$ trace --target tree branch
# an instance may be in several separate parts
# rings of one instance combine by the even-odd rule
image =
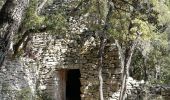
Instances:
[[[126,52],[130,54],[127,56],[127,62],[123,61],[121,61],[122,66],[120,67],[124,68],[120,71],[122,71],[122,84],[120,94],[119,100],[125,100],[126,96],[125,95],[127,90],[126,85],[127,87],[127,81],[129,80],[127,80],[129,76],[129,70],[131,62],[131,61],[134,51],[135,48],[140,35],[137,35],[137,36],[132,45],[130,48],[129,52]],[[123,51],[119,51],[120,55],[122,55],[120,54],[124,52]],[[122,54],[123,57],[125,57],[124,60],[125,58],[126,60],[126,56]],[[118,51],[120,49],[121,50],[119,45]],[[116,44],[118,44],[118,41],[116,41]]]
[[[43,2],[37,7],[36,12],[39,14],[42,9],[48,0],[43,0]]]

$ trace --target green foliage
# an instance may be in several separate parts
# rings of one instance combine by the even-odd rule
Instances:
[[[115,9],[111,17],[109,22],[109,26],[108,33],[110,33],[115,39],[119,40],[120,44],[124,44],[122,46],[128,47],[131,43],[137,36],[137,32],[142,33],[140,36],[140,41],[138,44],[138,48],[135,53],[133,57],[132,62],[131,75],[136,78],[139,79],[144,79],[145,75],[145,69],[147,72],[147,76],[151,75],[154,76],[149,78],[158,82],[156,83],[168,83],[170,72],[168,65],[170,64],[169,60],[168,49],[168,31],[166,31],[166,27],[170,25],[170,11],[167,5],[168,4],[163,1],[155,0],[151,0],[149,1],[144,3],[143,1],[139,2],[132,6],[129,4],[133,4],[135,1],[133,3],[129,1],[128,3],[118,2],[116,2],[117,4]],[[160,80],[156,79],[155,76],[156,75],[155,70],[156,70],[156,66],[160,66],[161,69]],[[147,59],[146,63],[144,66],[144,60]],[[136,6],[136,8],[134,7],[133,6]],[[146,69],[143,68],[146,67]]]
[[[129,20],[130,18],[129,13],[123,12],[114,12],[111,17],[113,18],[109,20],[111,21],[109,22],[110,24],[110,28],[108,30],[109,33],[113,35],[112,36],[116,39],[123,40],[123,41],[127,41],[127,37],[129,36],[128,33],[129,35],[129,31],[128,27],[129,29],[130,20]]]
[[[37,31],[34,32],[38,32],[38,29],[40,29],[42,27],[46,27],[46,31],[50,32],[48,33],[53,33],[57,34],[66,33],[67,25],[68,25],[67,21],[67,17],[65,11],[64,13],[65,8],[63,8],[67,5],[63,5],[64,7],[61,6],[60,9],[58,8],[55,10],[51,12],[43,12],[48,14],[44,14],[42,15],[37,13],[37,10],[38,0],[31,0],[30,3],[30,5],[26,11],[26,13],[25,18],[23,22],[23,26],[22,27],[26,29],[34,29],[36,30],[37,28]],[[50,2],[53,2],[49,0],[48,1],[47,3],[50,4]]]
[[[143,39],[144,40],[150,40],[153,34],[153,27],[152,29],[151,25],[148,25],[150,24],[146,21],[143,21],[139,19],[134,19],[133,21],[132,19],[132,24],[135,26],[130,29],[131,33],[137,35],[136,32],[138,32],[136,31],[141,32],[141,36]]]
[[[106,20],[106,17],[108,13],[108,1],[106,0],[84,0],[87,2],[84,2],[83,6],[79,9],[81,9],[78,15],[82,15],[84,16],[85,14],[87,19],[86,22],[84,22],[89,30],[97,31],[102,29],[104,24]]]
[[[166,5],[162,2],[159,2],[155,3],[155,4],[153,8],[153,10],[154,10],[159,13],[158,18],[159,24],[163,24],[170,23],[170,19],[169,15],[170,17],[170,12],[168,6]]]
[[[168,56],[164,57],[164,59],[162,63],[161,74],[160,78],[161,76],[160,83],[165,84],[169,84],[170,82],[170,65],[169,67],[170,63],[170,56],[168,53]]]
[[[107,0],[94,0],[96,1],[96,5],[95,3],[97,10],[96,8],[96,12],[98,12],[101,19],[101,20],[105,21],[108,11],[108,7]]]
[[[23,23],[25,24],[23,24],[25,28],[29,29],[32,28],[36,28],[41,26],[45,18],[43,17],[45,16],[42,16],[38,15],[36,11],[37,7],[38,0],[37,2],[37,0],[31,0],[30,3],[30,5],[26,11],[26,13],[25,18]]]
[[[66,33],[67,29],[67,24],[68,26],[67,20],[65,16],[62,12],[57,12],[53,14],[50,14],[48,17],[47,15],[44,21],[45,26],[47,26],[48,27],[51,32],[52,30],[52,33],[58,33],[58,34],[62,33]]]
[[[151,40],[155,33],[156,26],[151,23],[147,17],[148,15],[140,11],[143,9],[147,10],[145,8],[141,8],[141,10],[137,11],[136,10],[134,7],[133,10],[127,11],[122,10],[123,8],[121,9],[117,9],[117,12],[115,11],[112,16],[113,17],[110,21],[111,26],[108,32],[112,34],[114,38],[121,40],[122,42],[125,41],[131,41],[137,38],[137,32],[142,34],[139,36],[144,40]],[[127,8],[131,7],[131,5],[130,4]],[[145,7],[142,3],[141,6]]]

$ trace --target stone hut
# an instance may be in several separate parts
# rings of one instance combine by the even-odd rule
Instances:
[[[64,39],[60,37],[56,36],[49,35],[45,33],[40,33],[42,34],[36,34],[33,38],[32,42],[33,48],[32,48],[35,55],[35,60],[39,61],[41,63],[40,66],[40,81],[39,85],[41,90],[46,93],[54,100],[81,100],[95,100],[99,100],[99,89],[98,68],[98,64],[99,56],[98,58],[99,43],[97,39],[97,36],[94,35],[93,36],[91,32],[90,35],[86,34],[74,36],[75,38]],[[118,57],[117,50],[114,45],[115,44],[110,41],[107,45],[105,50],[103,74],[104,84],[104,97],[107,99],[111,96],[113,92],[117,91],[119,87],[120,69],[118,65]]]
[[[32,40],[29,43],[25,54],[15,59],[7,58],[2,69],[0,73],[0,88],[1,92],[0,94],[1,100],[23,100],[25,98],[30,98],[27,100],[32,100],[36,98],[37,95],[42,98],[46,100],[99,100],[99,90],[98,67],[98,62],[99,58],[98,55],[99,45],[98,36],[93,33],[75,34],[71,34],[75,36],[67,38],[67,37],[64,38],[60,35],[55,35],[44,33],[37,33],[32,36]],[[102,73],[104,81],[104,85],[103,88],[104,92],[104,96],[107,100],[113,93],[119,89],[120,85],[120,69],[118,65],[119,64],[118,59],[117,49],[113,41],[110,40],[106,46],[105,50],[103,71]]]

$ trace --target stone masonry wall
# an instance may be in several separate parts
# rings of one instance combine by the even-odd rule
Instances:
[[[36,64],[32,59],[26,58],[19,58],[15,59],[7,58],[4,63],[5,64],[1,67],[0,74],[0,100],[33,100],[35,98],[36,90],[35,91],[36,85]]]
[[[80,78],[81,86],[80,91],[81,89],[81,100],[99,100],[99,95],[98,64],[98,54],[99,44],[97,35],[91,33],[89,34],[70,34],[74,36],[68,38],[64,38],[60,36],[56,35],[52,35],[45,33],[37,33],[32,36],[32,39],[29,44],[27,48],[27,52],[19,58],[13,59],[7,59],[0,73],[0,89],[1,93],[0,94],[1,100],[31,100],[36,99],[38,94],[40,97],[44,96],[44,98],[50,98],[53,100],[57,100],[54,98],[57,98],[55,94],[57,92],[58,80],[56,75],[57,70],[64,69],[80,69],[81,76]],[[120,82],[119,78],[120,74],[120,69],[118,65],[118,61],[117,48],[115,48],[114,43],[110,40],[106,47],[105,51],[104,62],[103,74],[104,82],[104,96],[107,100],[113,93],[119,89]]]
[[[39,85],[39,89],[47,92],[48,93],[52,93],[49,91],[56,91],[50,89],[54,89],[57,84],[57,82],[49,82],[50,79],[54,77],[55,71],[61,69],[80,69],[81,77],[80,79],[82,87],[81,88],[81,93],[82,100],[98,100],[99,98],[99,92],[98,87],[99,89],[98,70],[98,55],[99,43],[96,36],[84,36],[78,35],[73,37],[79,37],[77,38],[70,38],[66,40],[62,39],[56,39],[56,37],[45,33],[40,33],[42,34],[36,34],[33,38],[33,40],[31,44],[33,45],[33,52],[36,52],[36,57],[40,64],[39,78],[40,82]],[[108,43],[108,44],[105,51],[106,53],[104,61],[103,75],[104,81],[104,97],[108,99],[112,94],[112,92],[116,91],[119,87],[119,81],[120,69],[118,65],[118,59],[117,50],[113,44],[114,43]],[[55,81],[54,78],[53,81]]]

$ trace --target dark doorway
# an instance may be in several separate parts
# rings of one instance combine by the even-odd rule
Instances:
[[[80,93],[81,95],[80,88],[81,84],[80,83],[80,78],[79,80],[80,76],[80,70],[78,69],[70,69],[72,70],[68,70],[67,73],[66,89],[66,100],[81,100]]]

